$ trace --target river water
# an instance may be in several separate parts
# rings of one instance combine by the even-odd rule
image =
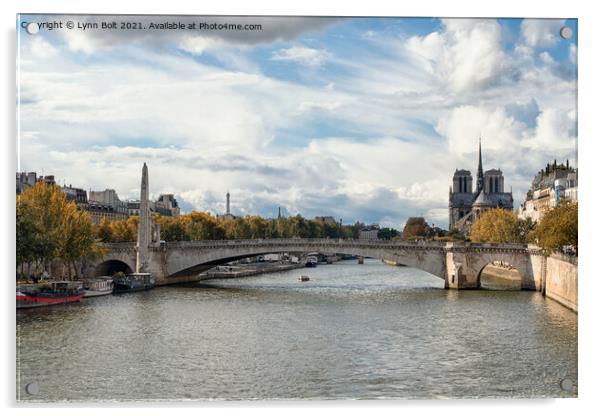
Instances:
[[[19,401],[100,401],[225,399],[447,398],[470,397],[576,397],[576,387],[569,393],[560,389],[560,380],[567,378],[577,382],[577,315],[537,292],[483,291],[446,291],[441,279],[412,268],[386,266],[379,261],[366,259],[364,266],[352,261],[254,277],[206,281],[200,285],[161,287],[150,291],[86,299],[79,303],[32,310],[17,310],[17,392]],[[23,388],[29,383],[37,383],[39,394],[29,395]],[[310,275],[311,282],[298,282],[300,274]]]

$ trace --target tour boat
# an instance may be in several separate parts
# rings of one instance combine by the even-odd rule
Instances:
[[[116,276],[113,277],[114,287],[114,293],[121,293],[139,291],[147,290],[152,289],[155,285],[155,280],[150,273],[132,273],[120,277]]]
[[[309,276],[302,275],[304,276],[300,276],[299,279],[299,280],[303,282],[308,281],[310,280]]]
[[[84,297],[94,297],[99,296],[108,295],[113,293],[114,285],[113,278],[108,276],[103,276],[97,278],[89,279],[84,281],[83,285],[85,292]]]
[[[318,258],[315,256],[308,256],[305,263],[306,267],[316,267],[318,263]]]
[[[16,306],[18,309],[23,308],[29,308],[53,305],[79,301],[83,297],[85,292],[82,286],[82,282],[70,281],[51,281],[38,284],[28,284],[18,286],[16,292]]]

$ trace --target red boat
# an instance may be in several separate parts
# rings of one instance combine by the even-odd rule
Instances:
[[[16,292],[16,308],[29,308],[74,302],[81,300],[85,293],[85,291],[82,286],[82,282],[62,281],[54,281],[37,284],[25,285],[18,286]]]

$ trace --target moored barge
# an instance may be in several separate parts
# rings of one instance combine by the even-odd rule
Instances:
[[[151,273],[133,273],[125,275],[113,277],[114,286],[113,293],[122,293],[140,291],[152,289],[155,285],[155,280]]]
[[[85,291],[84,298],[93,297],[107,295],[112,294],[114,289],[114,285],[113,278],[109,276],[103,276],[95,278],[84,280],[83,285]]]
[[[85,293],[81,282],[77,281],[51,281],[37,284],[29,284],[17,286],[16,293],[16,306],[18,309],[39,307],[80,301]]]

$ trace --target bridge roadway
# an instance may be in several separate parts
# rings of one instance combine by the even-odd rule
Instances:
[[[148,251],[148,271],[154,274],[159,285],[198,281],[200,273],[220,264],[248,257],[273,253],[300,253],[319,252],[325,254],[346,254],[387,260],[426,271],[444,280],[446,288],[455,289],[480,288],[480,273],[486,265],[499,261],[512,265],[520,273],[524,289],[539,290],[545,271],[545,257],[538,247],[529,245],[501,244],[482,244],[458,242],[443,242],[334,239],[308,239],[294,238],[288,239],[217,240],[150,243]],[[94,263],[90,273],[96,275],[111,274],[120,270],[129,272],[135,270],[137,249],[135,243],[105,243],[106,254]]]

